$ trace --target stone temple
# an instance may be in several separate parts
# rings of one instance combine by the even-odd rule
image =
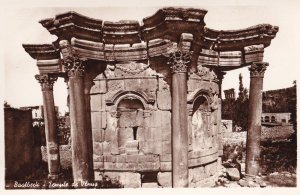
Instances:
[[[53,86],[58,77],[65,78],[69,94],[71,130],[72,166],[74,181],[91,181],[98,180],[100,174],[106,174],[112,177],[117,177],[125,187],[140,187],[148,185],[167,187],[201,187],[214,185],[222,154],[221,133],[221,87],[224,72],[250,65],[250,103],[248,131],[248,137],[251,138],[260,132],[263,76],[268,63],[263,62],[264,48],[268,47],[278,31],[278,27],[267,24],[263,24],[239,30],[218,31],[207,27],[203,19],[208,11],[201,9],[161,8],[150,17],[144,18],[142,22],[124,20],[117,22],[104,21],[87,17],[74,12],[64,13],[39,21],[49,32],[57,36],[57,40],[49,44],[24,44],[25,51],[36,61],[40,74],[35,77],[41,85],[43,96],[48,158],[49,178],[56,179],[60,172],[60,159],[58,150],[53,91]],[[246,172],[253,175],[257,174],[258,154],[259,142],[255,139],[248,143],[247,159],[251,161],[246,168]]]

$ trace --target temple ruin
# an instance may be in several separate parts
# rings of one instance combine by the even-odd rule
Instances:
[[[204,20],[207,11],[202,9],[162,8],[151,16],[143,19],[142,23],[135,21],[127,21],[111,22],[87,17],[74,12],[63,13],[39,22],[52,34],[58,37],[55,42],[48,44],[24,44],[25,51],[36,61],[40,74],[35,77],[41,85],[43,96],[48,158],[49,178],[56,179],[60,172],[53,92],[53,86],[58,77],[65,78],[70,99],[71,142],[72,152],[72,167],[74,181],[92,181],[98,179],[100,173],[119,178],[125,187],[141,187],[145,183],[154,183],[163,187],[193,187],[212,186],[217,177],[217,172],[222,154],[221,134],[221,92],[222,80],[225,72],[250,65],[250,103],[248,133],[247,162],[246,173],[255,176],[258,172],[259,141],[256,136],[260,134],[263,76],[268,64],[263,61],[264,48],[268,47],[278,31],[278,27],[267,24],[262,24],[239,30],[221,31],[206,27]]]

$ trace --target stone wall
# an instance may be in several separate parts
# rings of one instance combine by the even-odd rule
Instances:
[[[292,125],[286,125],[284,126],[276,126],[270,127],[262,126],[261,135],[261,139],[262,141],[269,140],[273,141],[286,139],[294,132],[293,127]],[[246,144],[246,142],[247,132],[245,131],[241,132],[230,132],[224,133],[223,142],[223,144],[231,144],[229,145],[235,144],[239,144],[241,143]]]
[[[21,179],[35,169],[39,164],[41,160],[41,153],[35,139],[34,132],[32,128],[32,117],[31,110],[26,111],[13,108],[4,108],[4,112],[5,120],[4,119],[5,127],[5,178],[9,180],[10,179]]]
[[[172,187],[171,124],[171,99],[170,82],[171,78],[166,67],[159,63],[150,65],[136,62],[129,62],[120,64],[108,64],[106,70],[95,77],[93,85],[90,92],[91,117],[93,137],[93,154],[95,179],[100,180],[104,174],[111,178],[119,180],[125,187],[146,187],[155,186]],[[218,97],[219,89],[215,74],[211,69],[201,67],[205,72],[204,76],[197,73],[190,76],[187,83],[188,91],[188,99],[187,103],[188,111],[189,165],[191,186],[197,187],[214,183],[213,177],[217,170],[217,160],[219,155],[220,123],[220,101]],[[196,174],[200,169],[204,171],[201,177]]]

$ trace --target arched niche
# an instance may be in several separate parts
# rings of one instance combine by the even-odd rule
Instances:
[[[144,115],[145,107],[144,102],[142,102],[140,97],[135,96],[130,96],[126,95],[121,97],[117,102],[118,128],[119,129],[118,136],[118,145],[120,153],[133,154],[138,154],[140,147],[140,142],[144,140]]]
[[[198,94],[198,96],[194,98],[192,109],[192,118],[191,116],[192,122],[191,120],[192,126],[192,146],[194,151],[208,149],[213,147],[213,141],[210,124],[211,122],[211,117],[210,98],[208,93],[203,92]]]

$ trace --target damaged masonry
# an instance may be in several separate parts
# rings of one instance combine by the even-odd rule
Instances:
[[[250,95],[247,150],[246,175],[258,175],[259,140],[261,125],[263,75],[269,63],[263,62],[264,48],[268,47],[278,31],[278,27],[265,24],[255,26],[240,30],[220,31],[206,27],[204,20],[207,11],[200,9],[164,8],[159,10],[153,15],[143,19],[142,25],[137,21],[108,22],[87,17],[74,12],[69,12],[57,15],[53,18],[45,19],[39,22],[51,33],[59,38],[51,44],[24,44],[23,46],[30,56],[35,59],[40,73],[36,78],[42,87],[45,120],[49,177],[54,180],[60,175],[60,169],[53,92],[53,86],[58,77],[64,77],[68,87],[71,128],[72,166],[74,181],[96,181],[100,172],[111,176],[118,176],[125,187],[141,187],[143,182],[155,183],[163,187],[194,187],[213,186],[217,179],[223,151],[221,141],[221,92],[222,80],[225,72],[250,65]]]

